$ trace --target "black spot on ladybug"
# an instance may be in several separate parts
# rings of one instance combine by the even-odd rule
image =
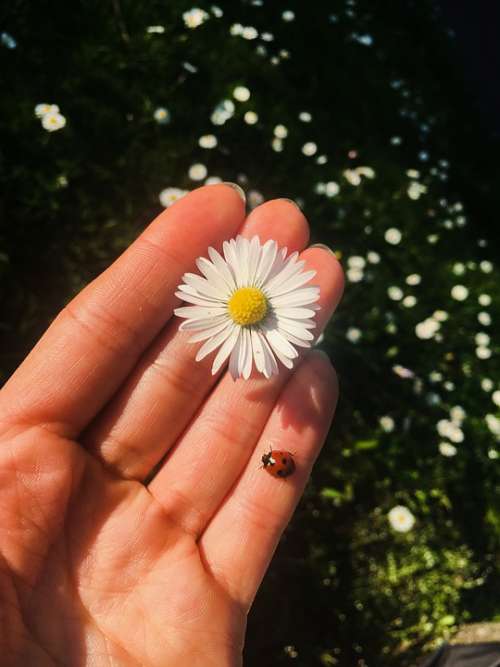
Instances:
[[[285,470],[281,469],[277,471],[277,475],[280,477],[286,477],[289,473]]]

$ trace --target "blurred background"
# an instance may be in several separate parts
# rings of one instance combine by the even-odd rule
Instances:
[[[252,0],[191,4],[183,1],[123,0],[56,2],[14,0],[0,10],[1,133],[0,158],[0,379],[6,380],[65,302],[113,260],[155,215],[186,192],[206,182],[236,181],[245,189],[250,208],[273,196],[295,198],[311,221],[313,240],[333,247],[348,274],[345,299],[321,342],[340,373],[341,397],[334,429],[295,517],[283,539],[250,616],[245,665],[362,666],[410,666],[467,623],[500,621],[500,407],[499,344],[494,335],[499,321],[499,134],[497,18],[476,3],[464,9],[454,2],[346,0],[324,2]]]

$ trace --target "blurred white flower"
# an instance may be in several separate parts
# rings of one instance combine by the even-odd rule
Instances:
[[[307,156],[313,156],[317,151],[317,147],[316,143],[312,142],[306,142],[302,147],[302,153]]]
[[[388,520],[393,530],[404,533],[409,532],[414,527],[415,521],[415,517],[407,507],[403,506],[395,506],[388,512]]]
[[[499,458],[500,456],[499,452],[497,450],[489,449],[488,452],[488,456],[491,460],[495,460]]]
[[[460,301],[464,301],[468,296],[469,292],[467,288],[465,286],[461,285],[455,285],[451,290],[451,296],[456,300]]]
[[[247,124],[252,125],[256,124],[258,121],[258,114],[253,111],[247,111],[244,116],[244,120]]]
[[[432,318],[427,318],[427,319],[417,324],[415,328],[415,332],[418,338],[423,339],[431,339],[436,333],[440,327],[440,323]]]
[[[443,456],[448,457],[452,457],[456,455],[457,453],[457,448],[453,445],[451,443],[445,442],[440,442],[438,446],[439,447],[439,451]]]
[[[490,431],[500,440],[500,419],[495,416],[496,415],[490,414],[486,414],[485,419],[486,423]]]
[[[322,165],[327,163],[328,159],[329,158],[325,155],[321,155],[316,158],[316,162],[318,165]]]
[[[184,12],[182,16],[186,27],[193,29],[203,24],[207,20],[209,19],[209,14],[202,9],[198,8],[192,8],[191,10]]]
[[[380,256],[377,252],[373,251],[369,251],[367,254],[367,258],[368,262],[374,264],[378,264],[380,261]]]
[[[407,193],[410,199],[414,200],[418,200],[423,193],[424,195],[427,191],[427,187],[420,183],[413,181],[407,189]]]
[[[416,297],[412,295],[409,295],[404,298],[402,302],[403,306],[407,308],[411,308],[415,306],[417,302],[417,301]]]
[[[462,263],[458,262],[453,265],[452,270],[454,274],[458,276],[464,274],[466,269],[465,265]]]
[[[343,175],[345,178],[351,185],[356,186],[360,185],[361,181],[361,177],[360,176],[356,170],[348,169],[343,171]]]
[[[244,39],[251,40],[256,39],[258,36],[258,32],[255,27],[251,26],[245,26],[242,31],[241,35]]]
[[[349,327],[347,330],[346,334],[346,338],[352,343],[358,343],[362,336],[362,333],[360,329],[355,327]]]
[[[339,184],[333,181],[330,181],[326,183],[325,188],[325,192],[326,196],[331,198],[335,196],[339,193],[340,189]]]
[[[170,187],[166,188],[160,192],[159,197],[160,202],[164,207],[168,207],[176,201],[182,197],[187,194],[188,191],[178,188]]]
[[[276,125],[273,132],[275,136],[281,139],[287,138],[288,134],[288,130],[284,125],[280,124],[279,124],[277,125]]]
[[[443,377],[442,373],[441,373],[437,371],[432,371],[429,375],[429,380],[434,383],[442,381]]]
[[[154,26],[148,26],[146,29],[146,33],[151,34],[163,34],[165,31],[165,27],[161,25],[156,25]]]
[[[375,177],[375,172],[372,167],[365,166],[361,166],[356,169],[356,170],[358,174],[367,178],[372,179]]]
[[[383,416],[379,419],[379,423],[383,431],[384,431],[388,433],[393,431],[395,426],[395,423],[392,417],[385,415],[387,416]]]
[[[432,318],[439,322],[443,322],[447,320],[449,316],[447,312],[442,310],[437,310],[433,312]]]
[[[391,144],[396,146],[401,144],[402,142],[402,141],[401,137],[397,136],[393,136],[392,138],[391,136],[390,142]]]
[[[406,281],[407,284],[411,286],[415,286],[421,283],[421,277],[420,275],[415,273],[416,274],[411,274],[407,276]]]
[[[366,262],[364,258],[360,256],[352,256],[347,259],[347,264],[349,268],[364,269]]]
[[[484,326],[489,326],[491,323],[491,317],[489,313],[485,311],[482,311],[478,314],[477,318],[480,324]]]
[[[466,413],[462,406],[458,405],[451,408],[450,413],[451,420],[454,424],[461,425],[466,416]]]
[[[247,194],[247,200],[250,207],[250,208],[254,208],[259,205],[263,203],[264,199],[263,195],[258,191],[256,190],[250,190]]]
[[[359,282],[363,279],[364,275],[364,273],[361,269],[351,268],[346,271],[346,275],[349,281],[355,283]]]
[[[211,176],[206,179],[205,182],[206,185],[212,185],[222,183],[222,179],[220,177],[216,176]]]
[[[272,148],[275,152],[279,152],[283,151],[283,140],[277,137],[274,137],[271,143]]]
[[[188,174],[190,179],[196,181],[200,181],[206,178],[207,174],[207,170],[206,166],[200,163],[194,163],[189,169]]]
[[[476,347],[476,355],[479,359],[484,360],[488,359],[490,358],[492,353],[490,348],[486,346],[481,346]]]
[[[404,295],[403,291],[397,286],[390,286],[387,290],[388,295],[391,300],[398,301],[402,299]]]
[[[464,438],[463,432],[459,426],[455,423],[449,420],[443,419],[437,423],[437,431],[441,437],[445,437],[449,439],[453,442],[458,443],[462,442]]]
[[[475,335],[475,341],[476,345],[481,346],[488,346],[490,342],[490,336],[484,332],[480,332]]]
[[[249,101],[248,100],[251,95],[250,91],[247,87],[243,86],[237,86],[233,91],[233,97],[237,100],[241,102]]]
[[[491,392],[494,386],[494,385],[493,381],[489,378],[483,378],[481,381],[481,388],[486,392]]]
[[[482,260],[479,265],[481,270],[485,273],[491,273],[493,269],[493,263],[487,260]]]
[[[235,106],[231,99],[224,99],[216,106],[211,116],[211,120],[213,124],[218,125],[223,125],[227,120],[233,116],[235,110]]]
[[[215,5],[211,6],[211,8],[213,15],[217,18],[221,18],[223,15],[223,10],[219,7]]]
[[[166,124],[170,121],[171,115],[170,117],[170,113],[166,108],[162,107],[158,107],[154,112],[153,116],[157,123],[162,124]]]
[[[491,305],[492,300],[490,295],[484,293],[479,295],[478,300],[479,304],[484,307],[489,307],[487,306]]]
[[[492,400],[497,407],[500,407],[500,390],[496,390],[492,395]]]
[[[395,245],[399,244],[402,238],[402,234],[400,230],[396,228],[389,228],[385,233],[384,237],[387,243],[392,244],[390,245]]]
[[[411,379],[415,377],[415,373],[412,370],[405,367],[401,365],[397,364],[392,367],[393,372],[401,378],[406,379]]]
[[[287,22],[293,21],[295,18],[295,14],[293,11],[289,10],[285,10],[282,14],[282,19]]]
[[[66,123],[66,118],[62,114],[50,112],[45,114],[42,118],[42,125],[44,129],[50,132],[56,131],[65,127]]]
[[[42,117],[49,113],[57,114],[60,110],[58,105],[45,103],[40,103],[35,106],[35,115],[39,118],[44,118]]]
[[[387,333],[391,334],[395,334],[397,331],[397,327],[394,322],[390,322],[386,325],[385,329]]]
[[[236,23],[231,25],[229,31],[232,36],[241,36],[242,33],[244,28],[242,24],[238,23]]]
[[[274,40],[274,35],[271,33],[267,32],[263,32],[262,34],[261,32],[261,38],[263,41],[270,42]]]
[[[406,172],[406,173],[408,177],[413,179],[417,179],[420,177],[420,173],[418,170],[414,169],[408,169]]]
[[[198,143],[200,147],[207,149],[211,149],[216,147],[218,143],[217,137],[211,133],[207,135],[203,135],[199,138]]]

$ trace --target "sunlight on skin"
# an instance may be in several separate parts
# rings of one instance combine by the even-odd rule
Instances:
[[[122,330],[119,347],[103,345],[105,330],[111,336],[116,318],[130,317],[140,302],[133,289],[145,290],[149,280],[155,284],[154,299],[172,305],[168,287],[160,289],[156,283],[161,278],[158,264],[153,272],[134,263],[134,245],[77,299],[81,313],[93,311],[92,330],[75,320],[60,317],[0,394],[0,611],[0,653],[6,666],[72,664],[167,665],[217,667],[240,665],[248,609],[280,534],[301,494],[309,468],[317,454],[332,415],[333,371],[324,357],[312,352],[274,397],[266,410],[256,412],[230,476],[210,467],[209,472],[218,482],[220,512],[224,496],[238,498],[237,476],[261,454],[259,436],[270,412],[268,427],[277,429],[270,437],[277,442],[296,428],[293,424],[284,430],[274,403],[278,400],[281,412],[289,399],[295,411],[295,397],[311,392],[323,410],[308,414],[307,438],[297,440],[298,460],[304,462],[302,472],[286,481],[286,486],[265,486],[274,480],[265,474],[255,493],[272,493],[275,519],[267,532],[263,497],[254,497],[255,515],[250,523],[236,524],[211,547],[207,539],[202,550],[194,535],[185,529],[183,512],[169,511],[140,481],[126,480],[66,435],[73,429],[75,436],[115,392],[121,391],[123,381],[164,323],[157,308],[144,311],[144,330]],[[180,237],[177,230],[171,239],[158,225],[169,227],[169,220],[190,220],[203,200],[205,220],[212,218],[220,235],[231,237],[242,219],[242,203],[235,191],[221,185],[202,188],[175,204],[145,231],[145,238],[160,234],[163,252],[173,254]],[[321,328],[341,296],[342,276],[335,259],[322,249],[308,250],[311,265],[325,264],[320,283],[325,301]],[[219,567],[215,555],[233,553],[241,557],[234,545],[248,540],[250,545],[242,561]],[[127,257],[132,258],[129,299],[121,291],[116,301],[111,300],[112,287],[127,280]],[[177,495],[185,513],[191,512],[197,490],[188,486]],[[200,529],[205,534],[217,535],[217,510]],[[198,252],[197,243],[206,242],[206,228],[193,243],[193,257],[183,250],[186,263],[190,266]],[[180,480],[187,474],[173,460],[165,465]],[[210,400],[223,401],[219,384],[211,391]],[[248,575],[244,591],[235,584],[243,571]],[[106,307],[110,312],[104,323],[94,317]],[[214,421],[215,442],[224,426]],[[202,394],[193,408],[196,413],[203,401]],[[174,452],[183,452],[179,441]],[[308,377],[307,387],[300,378]]]

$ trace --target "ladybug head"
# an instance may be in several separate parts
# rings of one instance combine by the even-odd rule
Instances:
[[[271,465],[272,457],[271,452],[270,452],[263,454],[261,459],[264,466],[265,467]]]

